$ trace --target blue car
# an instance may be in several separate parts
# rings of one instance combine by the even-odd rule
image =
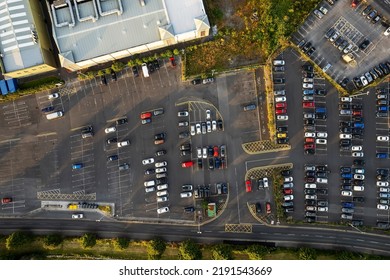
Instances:
[[[342,205],[342,207],[347,208],[354,208],[354,203],[350,202],[343,202]]]
[[[326,113],[326,108],[324,107],[317,107],[315,111],[317,113]]]
[[[54,107],[53,106],[49,106],[44,108],[40,111],[47,113],[48,112],[50,112],[54,110]]]
[[[386,159],[387,157],[387,153],[376,153],[376,158]]]
[[[340,175],[342,176],[341,177],[344,179],[351,179],[352,177],[352,173],[344,173]]]
[[[315,91],[312,89],[307,89],[303,91],[303,94],[306,95],[314,95]]]
[[[72,169],[80,169],[84,166],[83,165],[82,163],[74,163],[76,164],[72,164]]]
[[[364,128],[364,123],[360,122],[355,122],[354,125],[355,128]]]
[[[377,108],[379,112],[387,112],[388,110],[387,106],[378,106],[378,108]]]

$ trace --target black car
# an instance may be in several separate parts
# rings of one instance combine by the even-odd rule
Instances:
[[[308,195],[312,195],[316,194],[316,189],[304,189],[304,194]]]
[[[310,72],[308,72],[304,71],[303,74],[304,77],[309,78],[314,78],[314,73]]]
[[[376,65],[373,69],[378,75],[379,77],[383,77],[384,76],[384,72],[381,70],[383,69],[381,69],[377,66]]]
[[[386,169],[377,169],[376,171],[377,175],[382,175],[387,176],[388,174],[388,170]]]
[[[351,222],[352,226],[363,226],[364,225],[363,220],[352,220]]]
[[[277,141],[278,144],[287,144],[289,140],[289,138],[278,138]]]
[[[341,167],[340,170],[341,173],[351,173],[352,171],[353,170],[349,167]]]
[[[386,176],[388,175],[382,175],[380,174],[376,176],[376,179],[380,181],[386,181],[388,177]]]
[[[107,139],[106,143],[107,141],[107,144],[117,143],[117,138],[109,138],[111,139]]]
[[[166,184],[168,182],[167,179],[168,178],[161,178],[154,180],[156,181],[156,185]]]
[[[351,105],[350,107],[350,104],[346,103],[343,103],[339,104],[339,109],[342,110],[346,110],[350,109]]]
[[[154,66],[152,62],[148,62],[147,65],[148,71],[151,73],[155,71],[155,70]]]
[[[166,150],[158,150],[160,151],[156,151],[155,156],[161,156],[166,154]]]
[[[362,180],[354,180],[353,183],[354,185],[359,186],[364,186],[364,181]]]
[[[362,135],[364,134],[364,129],[360,128],[353,128],[352,131],[353,134],[357,134]]]
[[[326,32],[325,37],[327,39],[329,39],[332,35],[333,37],[333,34],[337,31],[335,29],[331,28]]]
[[[227,194],[228,191],[227,186],[224,182],[222,185],[222,194]]]
[[[341,189],[345,191],[352,191],[353,189],[352,190],[352,185],[349,185],[345,184],[341,186]]]
[[[327,178],[327,173],[322,171],[318,172],[316,174],[317,177],[322,178]]]
[[[113,161],[118,160],[118,155],[112,155],[108,157],[107,160],[109,161]]]
[[[304,125],[315,125],[315,120],[313,119],[305,119],[304,121]]]
[[[208,146],[207,148],[208,154],[209,157],[213,157],[214,151],[213,152],[213,147],[212,146]]]
[[[352,104],[352,109],[358,109],[359,110],[363,108],[363,105],[361,104]]]
[[[54,110],[54,107],[53,106],[49,106],[44,108],[40,111],[45,112],[50,112]]]
[[[324,119],[322,120],[327,119],[327,114],[323,113],[315,113],[315,119]]]
[[[223,130],[223,123],[221,119],[219,119],[218,118],[217,123],[218,130]]]
[[[102,86],[103,85],[107,85],[107,81],[105,76],[103,75],[104,76],[100,76]]]
[[[310,206],[315,206],[316,205],[316,201],[314,200],[305,200],[305,205]]]
[[[280,132],[287,132],[288,131],[288,127],[286,126],[279,126],[278,128],[277,126],[277,131]]]
[[[221,164],[221,160],[219,158],[215,158],[214,164],[216,169],[219,169]]]
[[[364,202],[364,200],[365,202],[364,197],[353,197],[353,201],[356,202]]]
[[[341,127],[340,129],[340,133],[341,132],[349,134],[352,133],[352,128],[348,127]]]
[[[350,144],[352,144],[350,139],[341,139],[340,142],[339,141],[341,147],[348,147],[352,145]]]
[[[111,71],[111,77],[113,81],[117,81],[117,73],[116,75],[115,71]]]
[[[317,190],[317,194],[323,195],[327,195],[328,194],[328,190],[326,189],[317,189],[316,192]]]
[[[313,66],[311,65],[303,65],[302,68],[304,71],[309,72],[313,72],[314,70]]]
[[[193,80],[190,82],[194,85],[202,84],[202,79],[198,78]]]
[[[155,174],[155,169],[149,169],[145,170],[145,175],[148,175]]]
[[[166,136],[165,133],[159,133],[155,135],[154,139],[157,140],[164,140]]]
[[[366,49],[370,43],[371,42],[367,39],[365,39],[359,46],[360,50],[362,50],[362,51]]]
[[[179,138],[183,139],[188,138],[190,137],[190,133],[187,131],[183,131],[185,132],[180,132],[179,134]]]
[[[316,171],[306,171],[306,176],[310,177],[314,177],[316,175],[315,172]]]
[[[353,139],[363,139],[363,135],[361,134],[352,134]]]
[[[341,121],[339,124],[340,127],[351,127],[352,126],[352,122],[346,121]]]
[[[198,158],[197,161],[198,168],[201,169],[203,168],[203,160],[200,158]]]
[[[341,182],[343,184],[351,184],[352,182],[352,180],[350,179],[342,179]]]
[[[349,82],[349,78],[345,78],[341,81],[340,85],[344,88],[346,87]]]
[[[315,154],[315,150],[313,149],[306,149],[304,152],[306,153],[304,154],[313,155]]]
[[[307,52],[312,46],[311,42],[308,42],[304,45],[303,50],[305,52]]]
[[[191,213],[195,211],[195,207],[191,207],[193,206],[189,207],[184,207],[184,211],[187,213]]]
[[[320,166],[316,166],[316,171],[325,172],[329,172],[327,166],[325,165],[318,165]]]
[[[306,177],[305,178],[305,182],[308,183],[314,183],[315,181],[315,177],[308,176]]]
[[[158,60],[154,60],[153,63],[154,68],[157,70],[161,69],[160,68],[160,66]]]
[[[258,201],[255,205],[256,211],[257,213],[261,213],[261,203],[259,202]]]
[[[382,63],[380,63],[379,66],[381,69],[385,74],[386,76],[388,74],[390,70],[387,66],[386,64]]]
[[[138,69],[137,66],[133,66],[132,69],[132,70],[134,77],[138,77],[139,75]]]
[[[281,173],[281,175],[287,177],[285,176],[290,176],[291,174],[291,170],[282,170]]]
[[[365,165],[365,161],[360,159],[355,159],[353,162],[354,165],[360,166],[364,166]]]
[[[317,201],[317,206],[324,207],[328,206],[328,201]]]
[[[360,88],[364,86],[363,85],[359,77],[355,77],[354,79],[353,77],[354,86],[355,84],[356,88]]]
[[[307,55],[309,55],[309,56],[313,54],[314,53],[316,49],[313,47],[312,47],[307,51]]]
[[[316,96],[317,95],[325,96],[327,93],[325,89],[316,89],[315,92]]]
[[[208,162],[208,166],[210,170],[214,169],[214,158],[210,157],[212,158],[209,158]]]
[[[127,118],[123,118],[116,120],[116,124],[119,125],[125,124],[129,121],[128,120]]]

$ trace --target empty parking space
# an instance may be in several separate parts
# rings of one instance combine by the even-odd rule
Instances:
[[[24,127],[28,126],[32,124],[31,113],[29,110],[29,107],[25,100],[18,100],[17,101],[13,101],[6,104],[1,104],[2,121],[7,128],[17,128]]]

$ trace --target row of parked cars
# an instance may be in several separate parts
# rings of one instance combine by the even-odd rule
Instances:
[[[389,171],[388,169],[380,168],[379,167],[376,171],[376,185],[378,189],[378,200],[377,209],[380,210],[389,210],[390,200],[390,191],[388,179]]]
[[[279,119],[285,116],[287,119],[287,99],[285,94],[285,90],[283,89],[284,90],[275,91],[274,94],[275,113],[277,117],[278,120],[282,120],[284,119]],[[288,143],[289,138],[288,137],[288,127],[284,125],[278,125],[278,123],[276,123],[277,133],[276,132],[277,143],[280,144],[284,144]],[[285,61],[283,60],[274,60],[273,63],[273,68],[274,72],[284,72],[285,70]],[[274,78],[274,82],[276,81]]]
[[[362,75],[357,77],[354,77],[353,80],[355,87],[359,89],[360,88],[364,87],[372,83],[376,80],[383,77],[388,75],[390,72],[390,61],[386,61],[382,63],[381,63],[376,66],[373,67],[373,68]]]
[[[325,34],[324,37],[335,47],[341,52],[345,54],[347,54],[351,52],[353,48],[353,46],[347,39],[342,36],[341,36],[340,32],[335,29],[336,28],[331,27]],[[359,46],[363,50],[368,46],[369,42],[366,38]],[[364,44],[362,43],[365,42]]]
[[[294,211],[294,184],[292,174],[292,170],[290,169],[287,169],[280,171],[280,174],[283,178],[283,183],[280,187],[282,191],[283,195],[283,200],[282,204],[283,210],[285,213],[289,213]]]
[[[364,191],[365,169],[362,167],[357,167],[342,166],[340,169],[341,191],[341,196],[348,197],[352,197],[354,193],[355,192],[360,193]],[[363,200],[358,202],[362,202],[365,200],[361,199],[361,200]]]
[[[187,131],[187,134],[191,133],[191,137],[192,136],[209,133],[216,131],[222,131],[223,129],[223,123],[221,119],[214,119],[213,121],[211,114],[211,110],[208,109],[205,111],[206,115],[206,119],[205,121],[190,125],[190,132]],[[188,127],[189,125],[188,121],[182,121],[177,125],[180,127]],[[178,113],[179,118],[180,117],[187,117],[188,115],[188,111],[182,111]]]
[[[315,222],[317,216],[317,212],[328,212],[328,202],[327,197],[328,191],[326,187],[328,182],[328,175],[330,171],[326,165],[313,165],[309,164],[304,166],[305,174],[305,184],[304,188],[305,208],[305,217],[307,222]]]
[[[388,96],[389,98],[389,90],[384,88],[378,88],[376,92],[377,93],[376,98],[377,107],[376,108],[376,116],[379,117],[388,117],[389,105]]]

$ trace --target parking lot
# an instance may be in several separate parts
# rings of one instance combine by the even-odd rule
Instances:
[[[342,83],[343,79],[348,78],[350,83],[346,85],[347,89],[351,90],[355,88],[352,82],[354,77],[360,77],[369,71],[374,73],[366,75],[372,78],[369,82],[378,77],[373,68],[379,66],[379,64],[384,63],[389,59],[388,54],[389,36],[385,36],[384,32],[388,26],[384,22],[390,18],[388,10],[380,8],[376,1],[371,1],[365,4],[362,0],[356,7],[351,7],[351,1],[336,1],[334,5],[330,5],[327,1],[322,1],[317,8],[323,7],[325,14],[319,12],[319,16],[312,12],[293,37],[293,41],[307,53],[314,62],[318,65],[338,83]],[[343,60],[342,56],[348,54],[352,55],[354,61],[350,63]],[[372,15],[377,15],[378,21],[374,22],[375,16],[369,19],[368,18],[372,11],[380,11]],[[372,10],[363,12],[367,7],[369,4]],[[368,39],[366,46],[362,44]],[[384,68],[389,68],[385,64]],[[361,87],[360,83],[356,86]],[[384,71],[380,69],[377,71]],[[307,44],[311,45],[306,47]]]

